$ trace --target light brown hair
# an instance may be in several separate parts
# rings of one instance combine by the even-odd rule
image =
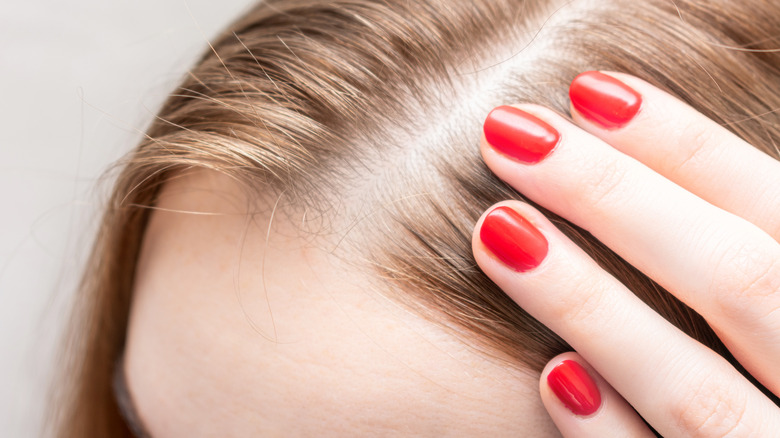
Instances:
[[[237,178],[249,190],[277,195],[291,217],[302,211],[317,212],[324,222],[315,232],[345,232],[338,225],[360,218],[360,226],[350,232],[351,249],[361,254],[377,277],[400,292],[392,295],[435,321],[469,335],[474,347],[516,366],[540,370],[549,358],[570,348],[563,341],[520,309],[477,268],[470,250],[472,226],[487,207],[500,200],[525,198],[494,177],[482,163],[478,151],[481,122],[491,107],[504,103],[534,102],[568,113],[567,84],[580,72],[596,69],[630,72],[674,94],[775,158],[780,157],[775,141],[780,138],[780,52],[780,3],[767,1],[681,0],[570,2],[554,13],[548,0],[271,0],[261,3],[224,31],[166,102],[140,145],[127,156],[110,198],[81,289],[66,351],[70,362],[56,428],[58,436],[100,437],[129,435],[112,392],[112,374],[122,353],[139,249],[160,188],[173,176],[197,167],[215,170]],[[606,269],[671,322],[734,362],[706,322],[583,230],[548,212],[555,224]],[[372,214],[363,216],[349,206],[365,204]]]

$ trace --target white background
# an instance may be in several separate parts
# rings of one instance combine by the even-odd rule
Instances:
[[[54,354],[68,302],[72,297],[110,181],[101,182],[100,177],[114,161],[132,148],[164,99],[218,31],[254,2],[247,0],[145,0],[123,1],[87,0],[4,0],[0,9],[0,430],[2,437],[32,437],[40,435],[50,370],[60,365]]]

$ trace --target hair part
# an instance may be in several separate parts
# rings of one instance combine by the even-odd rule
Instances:
[[[544,0],[453,1],[435,0],[274,0],[262,2],[222,33],[166,102],[141,143],[125,159],[108,205],[80,291],[66,350],[70,365],[54,433],[60,436],[130,436],[112,392],[113,371],[123,351],[135,271],[144,230],[162,186],[170,179],[194,169],[210,169],[240,180],[251,193],[274,193],[284,214],[307,231],[334,236],[334,253],[347,250],[361,257],[362,268],[375,273],[382,289],[427,317],[458,332],[465,342],[510,365],[539,371],[552,356],[571,349],[558,336],[524,312],[479,270],[471,254],[471,233],[477,218],[492,204],[505,199],[528,200],[491,174],[477,153],[481,123],[491,107],[511,102],[532,102],[568,113],[567,84],[582,71],[597,69],[631,73],[675,95],[773,157],[780,158],[774,139],[780,138],[780,94],[772,86],[780,81],[779,34],[780,6],[764,1],[692,0],[615,1],[608,4],[574,0],[559,6]],[[602,266],[677,327],[737,364],[704,320],[581,228],[540,208],[559,228]]]

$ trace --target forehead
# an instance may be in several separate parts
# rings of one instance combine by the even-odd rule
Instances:
[[[242,192],[226,178],[200,172],[167,185],[148,227],[136,281],[125,359],[128,386],[140,417],[153,436],[246,436],[250,434],[331,435],[407,431],[420,435],[438,435],[444,430],[458,431],[460,435],[515,434],[523,430],[551,431],[538,397],[536,377],[490,360],[470,348],[455,335],[395,304],[370,284],[370,278],[307,241],[283,220],[271,222],[271,213],[248,216]]]

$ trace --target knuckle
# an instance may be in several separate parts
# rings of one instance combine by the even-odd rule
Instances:
[[[722,314],[733,317],[737,316],[753,320],[758,316],[755,312],[765,312],[768,308],[776,307],[777,293],[780,289],[780,250],[770,245],[765,245],[761,243],[739,242],[727,248],[714,266],[716,274],[713,279],[713,283],[710,289],[717,302],[718,309]]]
[[[742,436],[744,427],[743,420],[746,412],[747,400],[744,391],[730,391],[730,386],[725,384],[718,379],[704,378],[698,386],[694,386],[694,390],[679,398],[670,405],[671,415],[685,434],[694,437],[733,437]]]
[[[777,242],[780,242],[780,184],[769,184],[757,189],[750,198],[745,210],[751,212],[751,216],[746,218],[762,229]],[[762,175],[757,175],[758,178],[770,180],[774,178],[766,178]]]
[[[698,121],[692,123],[688,123],[681,131],[679,143],[682,147],[678,151],[674,160],[675,162],[672,166],[672,173],[679,173],[685,172],[687,167],[694,166],[706,159],[706,155],[714,149],[713,144],[715,141],[715,131],[710,129],[704,129]]]
[[[557,300],[553,313],[553,317],[566,324],[574,326],[581,330],[584,327],[592,327],[605,325],[605,312],[600,311],[606,307],[606,302],[608,295],[609,285],[604,279],[592,279],[585,282],[578,282],[567,288],[568,292]]]
[[[589,199],[591,209],[609,211],[610,207],[610,200],[614,200],[616,191],[626,179],[626,166],[617,159],[609,159],[592,172],[581,188],[582,191],[580,199]]]

